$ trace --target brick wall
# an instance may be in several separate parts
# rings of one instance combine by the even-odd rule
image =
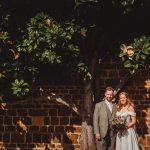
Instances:
[[[41,97],[42,98],[32,98],[24,101],[20,101],[12,103],[4,104],[3,109],[0,109],[0,149],[5,148],[8,150],[16,150],[14,149],[21,150],[44,150],[48,149],[55,150],[63,150],[61,149],[68,150],[79,149],[80,145],[79,144],[79,139],[81,131],[81,120],[75,113],[65,106],[54,102],[50,102],[46,99]],[[57,87],[48,87],[49,90],[56,93],[62,97],[70,97],[76,104],[80,104],[83,98],[83,90],[78,87],[68,87],[61,86]],[[37,87],[37,90],[41,88],[42,87]],[[47,89],[47,87],[44,88]]]
[[[80,105],[83,103],[83,89],[78,86],[60,86],[54,87],[47,86],[36,87],[38,88],[34,92],[39,94],[38,98],[30,99],[24,101],[20,101],[6,104],[3,109],[0,109],[0,145],[7,149],[13,150],[19,148],[22,150],[29,150],[33,149],[36,150],[40,149],[63,150],[78,150],[80,146],[79,141],[80,136],[81,128],[80,129],[81,120],[76,114],[65,106],[52,102],[51,103],[47,100],[39,96],[51,92],[53,92],[59,95],[59,96],[68,100],[72,100],[76,103]],[[139,137],[139,142],[142,150],[150,150],[150,68],[139,71],[132,79],[130,79],[123,90],[127,91],[131,95],[136,106],[137,118],[137,129]],[[106,86],[110,85],[114,87],[118,84],[120,80],[127,72],[122,66],[118,60],[114,59],[108,60],[108,59],[103,60],[99,67],[100,79],[99,77],[100,91],[100,97],[103,97],[104,90]]]

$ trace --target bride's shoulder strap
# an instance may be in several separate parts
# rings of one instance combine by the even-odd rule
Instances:
[[[132,116],[136,116],[135,110],[133,106],[130,106],[128,109],[130,115]]]

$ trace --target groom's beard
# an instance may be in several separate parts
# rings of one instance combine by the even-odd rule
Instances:
[[[103,100],[107,100],[108,102],[112,102],[112,98],[109,99],[105,97]]]

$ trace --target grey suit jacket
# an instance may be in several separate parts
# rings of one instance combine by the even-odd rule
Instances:
[[[116,111],[116,104],[113,104],[112,113],[110,111],[105,101],[104,101],[97,103],[95,106],[94,114],[93,118],[94,132],[95,134],[99,133],[103,139],[106,135],[108,130],[109,122],[110,121],[109,118],[111,118],[111,121],[115,115]]]

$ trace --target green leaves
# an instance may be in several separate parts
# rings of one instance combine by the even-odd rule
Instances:
[[[73,51],[74,53],[78,53],[78,47],[71,42],[73,34],[77,31],[77,29],[73,23],[74,22],[65,23],[62,25],[55,21],[48,15],[43,13],[39,13],[33,18],[31,18],[30,22],[29,22],[27,30],[27,34],[24,37],[22,42],[18,47],[18,51],[26,52],[32,55],[32,59],[40,61],[41,62],[54,64],[52,63],[61,63],[61,57],[59,54],[60,49],[66,49]]]
[[[81,35],[81,30],[84,36],[85,34],[85,29],[81,29],[79,26],[75,25],[74,20],[69,21],[60,23],[55,21],[53,18],[48,15],[43,13],[38,13],[35,17],[31,18],[29,23],[27,24],[27,28],[21,33],[23,34],[22,38],[14,41],[10,39],[7,32],[0,32],[0,51],[1,55],[0,60],[1,66],[2,68],[0,74],[0,84],[4,84],[7,90],[0,88],[0,92],[5,93],[6,90],[10,94],[4,94],[11,96],[11,92],[13,91],[13,95],[19,97],[23,96],[29,92],[29,85],[23,80],[25,80],[29,83],[34,83],[39,75],[40,67],[46,64],[46,66],[62,64],[60,66],[64,68],[70,69],[71,71],[76,69],[78,62],[79,62],[78,57],[80,53],[80,50],[76,43],[77,34]],[[80,66],[80,70],[84,71],[83,66]],[[10,90],[10,85],[12,86],[11,89],[13,90]],[[11,81],[15,81],[12,84]]]
[[[48,60],[48,62],[54,63],[55,62],[60,63],[61,62],[61,58],[60,60],[61,56],[57,56],[57,54],[53,51],[49,50],[45,50],[42,54],[42,56],[40,60],[43,61],[44,61],[44,59]]]
[[[86,73],[88,69],[86,65],[84,64],[86,63],[81,62],[77,65],[78,69],[77,67],[78,71],[78,72],[82,73]]]
[[[7,40],[8,42],[9,37],[7,32],[0,32],[0,41],[6,42]]]
[[[130,73],[134,73],[137,70],[145,66],[146,65],[146,61],[150,55],[150,37],[148,37],[142,36],[142,37],[134,39],[134,42],[129,45],[131,46],[127,46],[124,44],[122,44],[120,48],[121,48],[121,50],[119,56],[121,58],[124,65],[124,67],[128,68],[130,71]]]
[[[19,80],[17,79],[13,82],[12,82],[11,86],[12,85],[11,89],[13,90],[13,94],[19,97],[21,97],[25,95],[29,92],[29,84],[22,79],[23,80]]]
[[[91,2],[96,3],[99,1],[97,0],[75,0],[76,7],[77,6],[78,6],[82,4]]]

